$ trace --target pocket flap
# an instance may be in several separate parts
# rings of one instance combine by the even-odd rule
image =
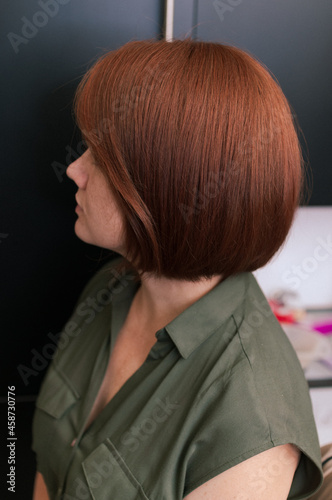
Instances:
[[[78,396],[58,372],[53,363],[49,368],[44,381],[43,381],[36,403],[36,407],[42,410],[52,416],[58,419],[64,414],[67,409],[77,402]]]
[[[83,468],[90,492],[94,500],[103,500],[107,499],[118,500],[149,500],[139,483],[129,469],[117,450],[108,438],[104,443],[100,444],[83,462]]]

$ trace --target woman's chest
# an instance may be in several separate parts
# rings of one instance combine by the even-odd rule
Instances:
[[[106,406],[121,389],[124,385],[135,373],[142,366],[156,340],[151,336],[144,336],[131,328],[123,328],[119,333],[110,355],[106,370],[101,383],[100,387],[93,405],[86,426],[87,429],[98,416]]]

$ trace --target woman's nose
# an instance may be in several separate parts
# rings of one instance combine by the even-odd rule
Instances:
[[[69,178],[74,181],[77,186],[81,189],[85,189],[87,183],[88,177],[87,169],[85,167],[84,155],[83,155],[69,165],[66,171],[66,173]]]

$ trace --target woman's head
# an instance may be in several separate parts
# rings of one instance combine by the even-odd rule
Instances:
[[[105,176],[124,218],[126,249],[137,269],[179,279],[195,280],[217,274],[227,276],[244,271],[252,271],[264,265],[280,247],[288,233],[299,198],[302,176],[301,153],[290,110],[282,91],[266,69],[249,55],[238,49],[220,44],[187,39],[182,41],[143,41],[131,42],[101,58],[86,75],[78,88],[75,105],[77,121],[96,163]]]

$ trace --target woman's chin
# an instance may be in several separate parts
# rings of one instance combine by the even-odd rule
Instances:
[[[92,240],[91,235],[89,235],[88,231],[84,227],[80,218],[78,218],[75,224],[74,229],[76,236],[84,242],[90,244],[95,244]]]

